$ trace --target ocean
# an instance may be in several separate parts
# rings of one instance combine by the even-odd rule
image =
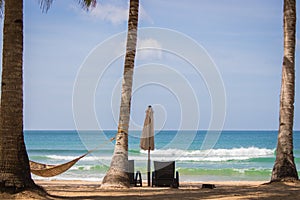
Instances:
[[[165,131],[163,130],[155,133],[155,150],[151,152],[151,161],[157,160],[160,161],[176,160],[176,169],[179,173],[180,182],[199,181],[270,181],[272,168],[275,160],[275,150],[277,142],[277,131],[222,131],[220,135],[214,132],[200,131],[173,131],[175,130]],[[95,149],[95,151],[82,159],[74,165],[71,169],[60,175],[49,178],[45,178],[32,175],[33,179],[44,180],[72,180],[101,181],[109,167],[114,147],[114,141],[111,143],[109,139],[115,136],[116,132],[112,130],[102,131],[69,131],[49,130],[37,131],[28,130],[24,132],[25,141],[28,154],[30,160],[47,164],[61,164],[69,161],[85,153],[89,150]],[[148,152],[140,149],[139,144],[141,131],[130,131],[129,136],[129,159],[135,161],[135,170],[141,171],[143,180],[147,180],[147,166]],[[294,131],[294,153],[296,165],[300,174],[300,131]],[[151,168],[153,171],[153,161]]]

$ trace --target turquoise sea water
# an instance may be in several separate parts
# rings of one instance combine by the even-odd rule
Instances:
[[[179,172],[181,181],[266,181],[270,180],[271,172],[275,159],[275,151],[277,140],[277,131],[222,131],[220,135],[214,132],[200,131],[160,131],[155,133],[155,150],[151,152],[151,160],[176,160],[176,168]],[[30,160],[48,164],[60,164],[71,160],[87,152],[87,150],[98,149],[94,152],[81,160],[68,171],[58,176],[51,178],[44,178],[33,175],[34,179],[82,180],[99,181],[104,177],[105,173],[108,169],[113,152],[114,143],[108,140],[116,135],[116,131],[54,131],[25,131],[25,141]],[[131,131],[129,134],[129,159],[135,160],[135,169],[141,171],[143,180],[146,180],[147,152],[139,149],[140,131]],[[298,172],[300,174],[300,131],[294,131],[294,154]]]

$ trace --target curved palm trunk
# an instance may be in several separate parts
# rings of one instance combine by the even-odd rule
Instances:
[[[276,160],[273,169],[272,173],[271,182],[278,181],[298,180],[298,175],[294,161],[293,150],[293,131],[294,109],[295,80],[295,41],[296,19],[296,0],[284,0],[284,54],[282,70],[282,77],[280,101],[280,123],[278,136],[278,140],[276,152]]]
[[[130,0],[129,16],[128,23],[128,30],[126,51],[124,71],[123,73],[122,90],[120,112],[118,128],[118,132],[116,138],[116,142],[114,152],[111,163],[110,168],[107,173],[103,180],[102,185],[104,187],[129,187],[129,179],[127,174],[128,158],[128,132],[130,116],[131,99],[134,64],[136,49],[137,36],[138,16],[139,0]]]
[[[1,98],[0,131],[0,191],[11,192],[17,192],[29,188],[37,188],[31,177],[28,157],[24,143],[23,132],[23,71],[22,67],[23,63],[23,0],[9,0],[5,2],[4,28],[3,35],[3,56],[2,75]]]

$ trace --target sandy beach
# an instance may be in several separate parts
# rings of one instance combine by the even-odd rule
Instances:
[[[265,182],[205,182],[207,184],[213,184],[217,187],[213,189],[203,189],[202,186],[203,182],[197,182],[189,183],[185,182],[181,183],[180,188],[178,189],[155,187],[147,187],[145,182],[144,187],[132,187],[128,189],[101,189],[99,182],[69,181],[60,181],[36,181],[36,183],[44,188],[48,192],[49,196],[45,197],[38,196],[29,192],[25,192],[12,196],[5,194],[0,194],[0,199],[82,199],[131,199],[207,199],[231,200],[238,199],[270,199],[275,200],[284,199],[286,200],[291,199],[300,199],[300,182],[294,183],[281,183],[265,184]]]

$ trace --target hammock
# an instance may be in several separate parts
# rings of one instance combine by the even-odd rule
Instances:
[[[93,151],[90,151],[85,154],[73,160],[63,164],[57,165],[49,165],[36,162],[32,161],[28,162],[30,163],[30,167],[31,173],[32,173],[38,176],[47,177],[52,177],[60,174],[66,171],[71,168],[74,164],[87,155]]]
[[[45,177],[52,177],[61,174],[69,169],[77,162],[82,158],[91,153],[99,149],[100,148],[96,148],[96,149],[91,150],[77,158],[66,163],[58,165],[49,165],[36,162],[32,161],[29,161],[31,173],[32,173],[38,176]],[[114,140],[115,139],[114,137],[110,139],[110,142]]]

